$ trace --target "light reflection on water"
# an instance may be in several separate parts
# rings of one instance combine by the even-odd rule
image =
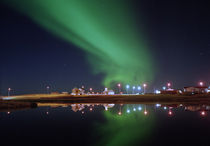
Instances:
[[[210,123],[209,125],[210,120],[208,112],[210,109],[210,105],[191,105],[177,104],[167,105],[158,103],[154,105],[134,104],[72,104],[52,103],[48,104],[44,103],[38,103],[38,107],[33,109],[12,111],[8,108],[5,112],[0,112],[0,124],[5,126],[1,127],[1,136],[4,142],[8,142],[8,136],[18,141],[16,142],[22,142],[19,138],[22,136],[26,136],[27,140],[31,140],[48,142],[53,139],[55,143],[65,143],[71,140],[75,142],[71,142],[78,145],[86,144],[84,145],[155,145],[168,145],[168,141],[172,140],[175,136],[177,140],[171,145],[182,145],[186,144],[180,142],[184,139],[192,145],[200,144],[207,145],[207,137],[209,137]],[[193,139],[192,143],[188,140]]]

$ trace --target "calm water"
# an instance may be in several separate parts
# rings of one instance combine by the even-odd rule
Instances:
[[[208,113],[209,106],[173,105],[168,106],[160,105],[139,105],[135,104],[125,105],[103,104],[105,105],[83,105],[79,104],[67,105],[49,105],[39,104],[38,108],[9,112],[0,112],[0,141],[1,145],[49,145],[53,144],[60,145],[85,145],[89,146],[96,145],[143,145],[147,145],[151,146],[158,145],[196,145],[205,146],[210,145],[210,113]]]

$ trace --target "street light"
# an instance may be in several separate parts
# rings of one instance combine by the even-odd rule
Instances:
[[[164,86],[161,88],[164,90],[166,90],[166,87]]]
[[[47,94],[49,94],[49,91],[50,87],[49,86],[45,87],[47,88]]]
[[[117,85],[119,89],[119,95],[121,91],[121,84],[119,82],[118,85]]]
[[[202,86],[205,84],[203,82],[199,82],[199,85]]]
[[[167,83],[168,89],[170,89],[171,85],[171,83]]]
[[[137,88],[140,94],[141,86],[137,86],[139,87]]]
[[[134,95],[135,86],[133,86],[133,93]]]
[[[13,89],[9,88],[8,88],[8,98],[10,95],[10,91]]]
[[[146,92],[146,88],[147,84],[144,83],[143,85],[144,89],[144,95]]]
[[[128,89],[131,87],[128,85],[126,85],[126,90],[128,95]]]

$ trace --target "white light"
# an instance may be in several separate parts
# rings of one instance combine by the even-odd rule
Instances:
[[[204,112],[203,110],[201,113],[202,116],[205,116],[206,114],[205,110]]]
[[[128,85],[126,85],[127,90],[129,88],[131,87]]]
[[[156,107],[160,107],[162,105],[160,104],[156,104]]]
[[[148,86],[146,85],[148,84],[143,84],[144,87]]]
[[[133,86],[133,89],[135,89],[135,86]]]
[[[158,90],[155,90],[156,95],[157,94],[159,94],[162,93]]]
[[[145,110],[144,113],[146,115],[149,113]]]
[[[166,90],[166,87],[165,86],[161,89]]]
[[[127,113],[130,113],[130,110],[128,108]]]
[[[133,108],[133,111],[136,111],[136,108]]]
[[[166,108],[168,107],[164,107],[164,110],[168,109]]]
[[[203,82],[199,82],[200,86],[203,86],[204,83]]]
[[[139,112],[141,110],[143,109],[140,107],[138,107]]]
[[[138,90],[141,90],[141,88],[142,87],[138,86]]]

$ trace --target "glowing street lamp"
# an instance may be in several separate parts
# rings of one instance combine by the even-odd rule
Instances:
[[[144,93],[145,95],[146,91],[147,84],[143,84],[144,89]]]
[[[128,95],[128,89],[131,87],[128,85],[126,85],[126,90]]]
[[[171,83],[167,83],[168,89],[170,89],[171,85]]]
[[[119,95],[121,92],[121,84],[119,82],[118,85],[117,85],[119,89]]]
[[[137,88],[140,94],[141,86],[137,86],[139,87]]]
[[[134,95],[135,86],[133,86],[133,93]]]
[[[161,88],[164,90],[166,90],[166,87],[164,86]]]
[[[46,87],[47,91],[47,94],[49,94],[49,91],[50,87],[48,86]]]
[[[199,82],[199,85],[202,86],[205,84],[203,82]]]
[[[8,88],[8,98],[10,95],[10,91],[13,89],[9,88]]]

